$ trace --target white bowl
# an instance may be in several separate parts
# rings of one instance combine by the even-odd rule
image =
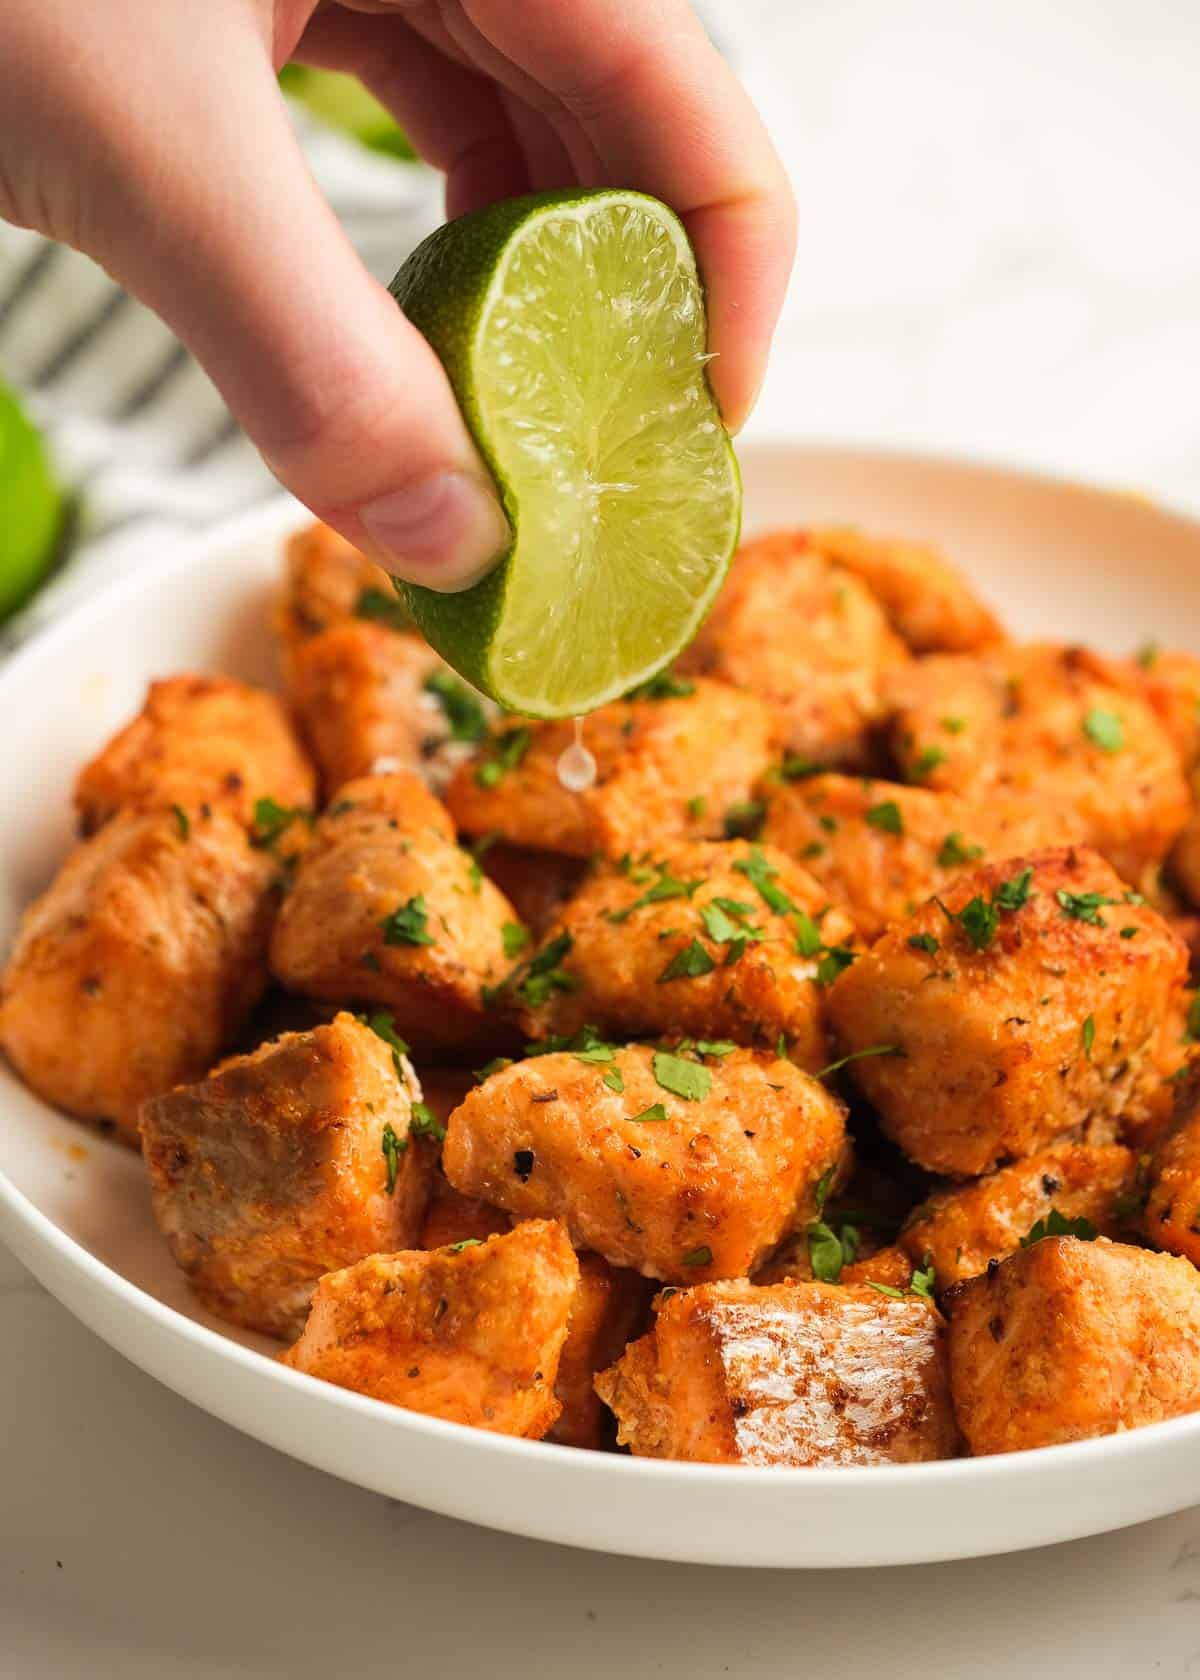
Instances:
[[[517,1534],[638,1556],[734,1565],[822,1567],[924,1562],[1037,1546],[1136,1523],[1200,1501],[1200,1415],[1097,1441],[1004,1457],[889,1468],[768,1471],[670,1464],[528,1443],[432,1420],[319,1383],[274,1364],[266,1341],[222,1326],[193,1302],[154,1228],[139,1159],[46,1108],[0,1069],[0,1236],[71,1311],[136,1364],[217,1417],[315,1466],[397,1499]],[[1076,638],[1120,651],[1149,636],[1200,650],[1200,526],[1139,499],[981,466],[851,451],[777,446],[744,452],[748,531],[773,523],[840,520],[946,543],[1018,633]],[[278,538],[304,517],[291,506],[240,525],[97,598],[29,646],[0,674],[0,712],[8,731],[0,789],[0,936],[6,945],[20,910],[50,878],[70,839],[69,791],[76,768],[139,704],[148,678],[194,667],[269,681],[272,667],[264,612],[278,568]]]

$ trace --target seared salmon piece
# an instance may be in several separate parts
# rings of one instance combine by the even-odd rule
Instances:
[[[1079,654],[1102,681],[1140,696],[1147,702],[1174,743],[1185,770],[1193,770],[1200,761],[1200,657],[1192,653],[1165,649],[1149,644],[1132,659],[1107,656],[1088,649]]]
[[[474,849],[485,874],[493,881],[513,906],[520,922],[534,938],[540,939],[587,876],[589,868],[587,861],[566,854],[500,843],[479,844]]]
[[[25,912],[0,988],[0,1044],[23,1080],[46,1101],[80,1118],[115,1124],[126,1141],[138,1143],[138,1104],[180,1081],[198,1078],[237,1037],[267,985],[266,953],[276,906],[277,865],[267,853],[252,848],[242,825],[225,807],[213,806],[182,821],[171,811],[124,809],[72,851],[49,888]]]
[[[492,1235],[512,1229],[512,1221],[506,1213],[477,1198],[463,1196],[451,1186],[440,1170],[434,1175],[431,1195],[426,1211],[417,1246],[426,1250],[439,1248],[470,1240],[483,1240]]]
[[[941,1302],[949,1320],[950,1379],[958,1424],[972,1455],[988,1455],[1058,1444],[1127,1430],[1200,1409],[1200,1276],[1188,1260],[1122,1244],[1063,1236],[1041,1240],[948,1290]]]
[[[326,799],[331,800],[347,782],[371,774],[408,770],[440,791],[458,766],[472,754],[495,710],[455,675],[420,637],[360,619],[347,619],[298,645],[287,665],[286,694],[321,776]]]
[[[1185,1099],[1179,1119],[1151,1154],[1146,1175],[1148,1191],[1142,1224],[1145,1235],[1153,1246],[1183,1256],[1200,1267],[1200,1111],[1198,1082],[1194,1071],[1180,1088]]]
[[[315,1286],[323,1274],[374,1253],[414,1245],[431,1188],[433,1151],[410,1133],[413,1102],[421,1097],[411,1068],[387,1040],[344,1012],[328,1025],[278,1038],[250,1055],[228,1060],[197,1084],[181,1086],[142,1105],[141,1131],[156,1220],[196,1294],[214,1314],[235,1324],[287,1339],[300,1333]]]
[[[819,552],[805,532],[778,531],[746,543],[737,553],[716,604],[681,661],[680,668],[697,675],[716,678],[757,695],[772,709],[774,748],[816,763],[862,765],[869,756],[869,729],[879,715],[878,686],[881,673],[908,660],[908,651],[890,627],[879,603],[863,582]]]
[[[975,1176],[1046,1147],[1062,1134],[1077,1132],[1091,1142],[1111,1142],[1119,1121],[1149,1103],[1162,1082],[1157,1057],[1161,1022],[1185,983],[1187,952],[1162,918],[1139,899],[1095,852],[1065,847],[982,867],[961,876],[943,895],[893,927],[835,981],[826,1002],[834,1032],[853,1060],[848,1073],[877,1110],[883,1131],[924,1169],[952,1176]]]
[[[1194,809],[1175,841],[1169,857],[1169,872],[1172,883],[1177,886],[1189,905],[1200,910],[1200,809]]]
[[[471,1093],[450,1118],[443,1158],[445,1174],[455,1188],[522,1217],[559,1217],[577,1245],[650,1277],[683,1284],[747,1274],[793,1226],[813,1216],[821,1177],[841,1164],[845,1143],[843,1110],[824,1088],[783,1058],[744,1050],[705,1060],[635,1045],[621,1050],[605,1046],[535,1057],[495,1072]]]
[[[762,835],[764,842],[796,859],[819,882],[829,900],[848,911],[860,936],[869,943],[890,923],[904,917],[985,854],[972,810],[956,797],[889,782],[826,774],[771,785],[765,792],[767,811]]]
[[[484,989],[501,981],[509,966],[504,947],[504,925],[516,922],[512,907],[455,841],[453,825],[444,808],[414,775],[399,773],[350,782],[317,823],[280,911],[271,947],[272,970],[287,989],[335,1001],[350,998],[379,1003],[394,1014],[397,1031],[423,1048],[461,1048],[492,1042],[497,1028],[484,1003]]]
[[[580,1282],[572,1305],[567,1338],[563,1348],[554,1392],[563,1409],[546,1437],[562,1445],[599,1450],[612,1445],[610,1417],[595,1390],[594,1378],[623,1354],[628,1343],[644,1329],[653,1287],[633,1270],[612,1267],[597,1254],[579,1254]]]
[[[303,1334],[281,1360],[295,1370],[407,1409],[495,1432],[535,1439],[543,1437],[561,1411],[553,1390],[579,1279],[579,1264],[562,1227],[554,1222],[530,1221],[478,1245],[375,1255],[320,1280]]]
[[[898,1246],[886,1245],[844,1266],[838,1281],[841,1285],[868,1284],[907,1292],[912,1288],[914,1261]]]
[[[917,1265],[933,1264],[939,1290],[984,1271],[990,1261],[1002,1259],[1015,1252],[1039,1222],[1046,1222],[1054,1213],[1068,1221],[1084,1220],[1099,1233],[1114,1237],[1135,1222],[1136,1159],[1132,1151],[1119,1145],[1095,1146],[1069,1142],[1028,1157],[972,1183],[937,1191],[912,1211],[899,1236],[899,1245]]]
[[[619,1037],[653,1034],[684,1035],[762,1047],[782,1045],[796,1064],[815,1072],[830,1060],[823,1021],[823,986],[817,981],[827,949],[843,950],[855,929],[807,871],[773,849],[732,841],[669,845],[621,868],[600,865],[567,906],[540,948],[516,969],[506,988],[529,1038],[572,1035],[586,1024]]]
[[[508,725],[495,732],[479,758],[460,767],[446,792],[446,802],[461,830],[472,835],[497,835],[512,844],[588,858],[597,853],[613,858],[643,852],[651,837],[659,846],[676,839],[721,838],[728,821],[739,820],[769,759],[771,715],[761,700],[718,682],[657,678],[646,697],[617,701],[588,715],[584,741],[597,763],[597,782],[583,793],[569,790],[558,781],[557,761],[575,739],[571,721]]]
[[[258,800],[270,799],[280,806],[310,811],[315,797],[315,776],[279,700],[267,692],[227,678],[186,674],[151,683],[143,708],[80,772],[75,785],[75,802],[81,833],[90,835],[122,808],[168,810],[177,806],[188,821],[206,805],[222,805],[250,826]]]
[[[932,787],[959,792],[981,810],[1001,809],[1010,802],[1041,809],[1055,826],[1059,840],[1087,844],[1098,850],[1131,885],[1143,885],[1148,872],[1156,872],[1187,820],[1191,806],[1178,750],[1163,723],[1142,695],[1106,682],[1104,664],[1086,650],[1036,644],[999,649],[976,660],[921,662],[932,668],[913,679],[898,678],[890,692],[892,744],[907,778]],[[958,733],[947,736],[947,716],[953,717]]]
[[[360,615],[394,626],[403,625],[407,616],[388,574],[327,525],[317,521],[292,535],[284,547],[284,577],[274,606],[273,624],[286,660],[303,641],[347,619]]]
[[[1007,639],[997,618],[971,588],[959,570],[934,546],[888,538],[872,537],[853,527],[822,527],[809,533],[812,545],[827,558],[861,580],[879,602],[893,628],[915,653],[968,653]]]
[[[638,1456],[716,1463],[790,1467],[922,1462],[955,1456],[959,1446],[947,1383],[945,1327],[933,1305],[918,1297],[895,1298],[866,1285],[787,1283],[764,1288],[738,1280],[707,1285],[659,1297],[655,1327],[595,1382],[598,1391],[618,1419],[618,1441]]]

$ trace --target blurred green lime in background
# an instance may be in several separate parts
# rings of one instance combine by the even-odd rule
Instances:
[[[354,76],[289,63],[279,72],[279,83],[285,93],[305,106],[314,117],[330,126],[347,133],[372,150],[411,161],[416,154],[404,134],[385,107],[377,101]]]
[[[30,597],[56,560],[64,527],[66,505],[64,495],[54,476],[41,435],[23,411],[14,394],[0,382],[0,620],[8,617]]]

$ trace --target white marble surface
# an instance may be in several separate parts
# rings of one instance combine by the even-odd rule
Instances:
[[[1008,1559],[866,1574],[726,1573],[594,1557],[476,1531],[359,1493],[253,1444],[157,1387],[72,1321],[9,1257],[0,1253],[0,1475],[0,1677],[4,1680],[194,1680],[345,1675],[512,1676],[547,1673],[773,1680],[796,1672],[1004,1680],[1033,1673],[1119,1677],[1200,1673],[1200,1510],[1106,1538]],[[820,8],[789,0],[710,0],[709,10],[767,110],[798,184],[804,228],[801,262],[755,429],[975,453],[1024,462],[1200,506],[1200,217],[1200,98],[1195,0],[848,0]]]

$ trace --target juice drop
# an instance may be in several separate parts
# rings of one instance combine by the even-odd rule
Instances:
[[[561,753],[556,765],[557,778],[564,789],[571,792],[581,793],[591,788],[596,783],[597,769],[595,758],[583,743],[584,720],[577,717],[574,721],[574,742]]]

